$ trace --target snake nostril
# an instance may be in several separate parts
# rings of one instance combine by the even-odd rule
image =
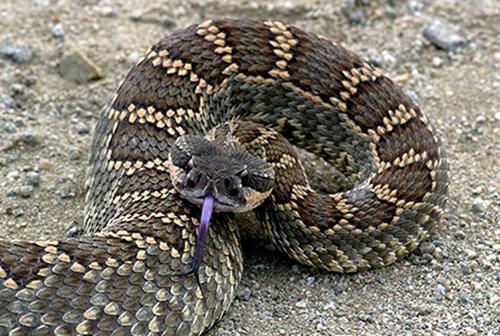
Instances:
[[[227,195],[231,197],[235,197],[239,195],[239,189],[235,184],[233,180],[229,177],[228,177],[224,179],[223,182],[224,189]]]
[[[231,188],[232,186],[232,180],[228,177],[226,178],[225,178],[223,182],[224,186],[225,189],[227,190]]]

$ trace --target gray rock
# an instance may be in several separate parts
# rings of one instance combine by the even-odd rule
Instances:
[[[39,135],[35,134],[33,130],[31,129],[27,129],[18,139],[17,143],[18,142],[28,145],[33,146],[39,145],[41,143],[41,139]]]
[[[434,251],[432,253],[433,257],[437,260],[441,260],[445,257],[446,257],[445,253],[443,251],[440,247],[436,247]]]
[[[374,322],[373,318],[370,315],[366,314],[360,314],[359,316],[358,314],[358,319],[363,322],[372,323]]]
[[[344,316],[338,318],[338,322],[341,324],[348,324],[349,322],[348,318]]]
[[[483,214],[486,209],[486,206],[485,201],[479,198],[475,198],[477,199],[474,199],[472,204],[471,209],[474,213],[479,214]]]
[[[447,290],[445,286],[441,284],[437,284],[435,288],[435,293],[439,298],[444,296],[446,294]]]
[[[487,118],[482,114],[478,114],[476,117],[475,121],[477,124],[481,124],[486,122],[487,120]]]
[[[82,135],[89,134],[90,132],[90,128],[87,124],[81,123],[76,125],[76,130],[78,134]]]
[[[469,299],[468,295],[464,293],[460,293],[458,296],[458,302],[463,305],[465,305],[469,303]]]
[[[411,90],[406,90],[407,95],[415,102],[418,102],[419,100],[419,98],[416,92]]]
[[[11,133],[16,133],[18,131],[17,127],[14,122],[7,121],[3,126],[3,128],[6,132]]]
[[[4,106],[8,108],[15,108],[16,104],[14,100],[11,96],[7,95],[2,95],[0,98],[1,101]]]
[[[17,195],[17,189],[15,188],[9,188],[6,193],[6,196],[9,197],[13,197]]]
[[[32,171],[30,171],[26,173],[25,184],[31,186],[35,187],[39,186],[40,182],[40,175],[38,172]]]
[[[65,33],[63,25],[60,23],[59,23],[52,27],[51,31],[53,36],[57,38],[64,38]]]
[[[25,64],[31,62],[34,56],[34,53],[30,47],[26,45],[15,45],[10,41],[5,41],[0,47],[0,56],[6,59],[12,60],[14,62],[20,64]]]
[[[38,6],[43,7],[49,6],[51,2],[50,0],[33,0],[33,3]]]
[[[67,50],[57,66],[57,71],[61,77],[75,82],[80,84],[95,80],[102,78],[102,74],[100,69],[80,51],[74,46],[70,46]]]
[[[238,299],[242,300],[243,301],[248,301],[250,298],[252,294],[252,291],[247,287],[243,287],[239,289],[236,295]]]
[[[132,21],[157,24],[161,25],[167,28],[172,28],[176,26],[176,20],[170,16],[166,10],[159,8],[151,8],[145,11],[136,11],[131,14],[130,18]]]
[[[96,9],[99,14],[100,15],[104,17],[112,17],[116,16],[116,12],[114,8],[110,6],[101,6],[103,7],[99,7]]]
[[[23,83],[28,87],[30,87],[36,84],[37,82],[37,77],[33,75],[29,75],[25,77]]]
[[[419,249],[422,254],[432,254],[436,248],[436,246],[431,242],[425,241],[420,245]]]
[[[18,160],[19,159],[19,155],[16,153],[8,153],[6,156],[6,162],[13,162]]]
[[[446,23],[436,20],[434,20],[431,24],[424,28],[423,32],[423,36],[436,46],[442,49],[447,51],[451,51],[456,49],[466,44],[466,39],[457,33],[458,29],[455,27]]]
[[[233,330],[235,326],[235,324],[233,320],[228,318],[224,318],[222,323],[225,329],[228,330]]]
[[[16,83],[12,85],[10,89],[11,91],[11,95],[13,96],[17,96],[24,95],[25,93],[25,88],[22,84]]]
[[[76,196],[75,192],[71,191],[63,190],[62,191],[58,191],[57,193],[61,199],[72,199],[76,197]]]
[[[476,259],[478,257],[478,253],[476,251],[469,249],[465,249],[464,252],[470,260],[471,259]]]
[[[76,225],[72,227],[66,232],[66,236],[69,238],[74,238],[79,236],[83,234],[84,230],[82,226],[80,226]]]
[[[349,21],[354,24],[360,24],[362,23],[364,19],[363,14],[361,10],[356,10],[349,14]]]
[[[160,16],[160,23],[164,26],[168,28],[172,28],[176,27],[176,23],[175,19],[168,15],[164,15]]]
[[[494,115],[494,117],[496,121],[500,121],[500,112],[496,112]]]
[[[306,308],[307,306],[307,301],[305,300],[301,300],[299,301],[294,305],[298,308]]]
[[[381,67],[382,65],[382,60],[380,56],[381,55],[373,55],[370,59],[370,63],[375,66],[377,67]]]
[[[24,198],[28,198],[32,196],[34,189],[35,188],[31,185],[23,185],[18,188],[17,193],[20,196]]]
[[[481,186],[479,186],[471,190],[472,194],[477,196],[478,195],[482,193],[483,191],[483,187]]]

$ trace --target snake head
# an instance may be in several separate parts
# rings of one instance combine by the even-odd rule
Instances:
[[[174,186],[183,197],[192,203],[201,207],[206,196],[211,195],[214,199],[214,211],[223,212],[244,212],[252,209],[261,204],[271,193],[274,182],[274,172],[271,165],[259,158],[250,154],[233,143],[229,144],[215,144],[200,136],[186,135],[178,138],[172,147],[169,155],[171,178]]]

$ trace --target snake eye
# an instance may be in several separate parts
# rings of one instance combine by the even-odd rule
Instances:
[[[248,171],[247,167],[244,167],[241,171],[236,174],[238,176],[241,178],[248,176]]]

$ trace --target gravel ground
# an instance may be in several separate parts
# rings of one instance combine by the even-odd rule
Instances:
[[[275,253],[246,249],[246,267],[240,292],[229,313],[208,335],[228,335],[500,335],[500,214],[500,177],[498,172],[500,145],[500,46],[499,41],[500,3],[496,1],[425,0],[393,1],[282,1],[191,1],[5,0],[0,2],[0,233],[2,239],[64,237],[68,229],[82,221],[83,195],[86,162],[93,129],[99,110],[129,68],[147,47],[172,30],[207,18],[240,16],[277,19],[326,36],[366,56],[407,89],[429,116],[442,134],[451,165],[450,200],[446,219],[439,230],[411,257],[390,267],[351,276],[329,274],[298,265]]]

